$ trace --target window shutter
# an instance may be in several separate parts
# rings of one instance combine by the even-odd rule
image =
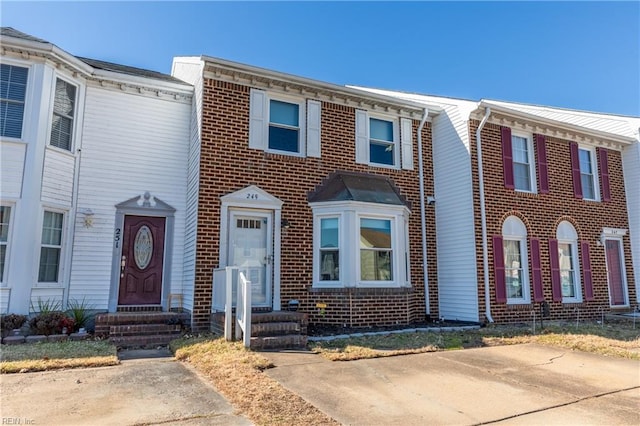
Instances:
[[[591,266],[590,261],[590,247],[588,241],[581,241],[582,269],[582,273],[584,288],[585,299],[588,301],[594,300]]]
[[[549,193],[548,171],[548,167],[546,151],[546,141],[544,135],[536,134],[535,139],[537,159],[538,168],[539,190],[540,193]]]
[[[493,246],[494,268],[495,291],[496,295],[496,303],[507,303],[506,290],[505,265],[504,258],[503,237],[497,235],[493,237]]]
[[[266,92],[256,89],[251,89],[250,94],[250,116],[249,139],[249,147],[256,149],[265,150],[267,145],[268,116],[267,107],[267,101]]]
[[[535,238],[530,238],[531,262],[532,279],[534,300],[536,302],[541,302],[544,300],[544,296],[542,280],[541,260],[540,255],[540,243],[539,239]]]
[[[609,179],[608,160],[608,153],[607,149],[602,148],[598,148],[599,166],[600,176],[600,180],[602,191],[602,201],[611,201],[611,196]]]
[[[402,118],[401,121],[401,142],[402,164],[402,169],[413,170],[414,167],[413,162],[413,144],[412,123],[412,119]]]
[[[513,161],[512,148],[511,129],[508,127],[501,127],[502,154],[503,168],[504,186],[507,188],[514,189],[514,180]]]
[[[369,152],[368,148],[369,142],[369,120],[367,111],[357,110],[356,111],[356,163],[360,163],[367,164],[369,159]]]
[[[314,100],[307,100],[307,156],[312,157],[321,157],[321,102]]]
[[[562,301],[561,281],[559,261],[558,242],[556,239],[549,239],[549,250],[551,273],[552,292],[554,301]]]
[[[574,194],[575,198],[583,198],[580,170],[578,145],[574,142],[570,142],[570,154],[572,174]]]

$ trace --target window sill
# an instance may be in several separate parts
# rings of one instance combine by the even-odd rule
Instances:
[[[507,308],[510,310],[524,310],[528,311],[532,309],[534,309],[534,305],[532,304],[528,301],[521,300],[515,301],[509,301],[508,299],[507,304]]]
[[[409,294],[414,292],[414,288],[405,286],[403,287],[318,287],[314,286],[309,291],[312,293],[333,293],[356,294],[378,294],[382,295],[405,294]]]
[[[385,169],[398,170],[400,170],[400,167],[395,165],[390,165],[375,163],[370,163],[372,162],[368,163],[368,166],[373,167]]]
[[[562,302],[564,305],[572,305],[570,304],[580,305],[584,302],[583,301],[582,299],[572,298],[564,298],[563,297]]]
[[[75,157],[74,153],[70,150],[68,150],[50,145],[47,145],[46,148],[48,150],[72,157],[72,158]]]

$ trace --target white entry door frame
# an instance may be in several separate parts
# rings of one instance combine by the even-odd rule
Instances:
[[[238,220],[260,220],[266,227],[266,237],[267,265],[265,269],[266,293],[267,299],[262,303],[254,303],[254,306],[261,306],[270,307],[274,310],[281,310],[280,285],[281,253],[281,219],[282,201],[256,186],[252,185],[221,197],[221,204],[220,260],[220,267],[232,266],[237,260],[230,256],[231,244],[237,236],[238,228]],[[245,232],[249,235],[254,234],[252,238],[257,238],[257,232],[251,232],[252,222],[242,222],[240,227],[248,226]]]

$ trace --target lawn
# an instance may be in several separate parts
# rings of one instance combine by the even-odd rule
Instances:
[[[2,345],[0,349],[0,373],[17,373],[43,371],[55,369],[93,367],[115,365],[119,363],[116,347],[104,341],[68,341],[64,342],[45,342],[15,345]]]

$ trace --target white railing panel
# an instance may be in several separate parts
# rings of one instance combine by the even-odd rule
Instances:
[[[246,348],[250,348],[251,330],[251,299],[252,291],[251,282],[247,280],[243,273],[239,273],[237,281],[236,319],[236,338],[243,332],[243,344]]]
[[[212,312],[217,312],[224,311],[225,307],[225,303],[226,283],[226,271],[224,267],[219,269],[214,269],[213,274],[212,302]]]

